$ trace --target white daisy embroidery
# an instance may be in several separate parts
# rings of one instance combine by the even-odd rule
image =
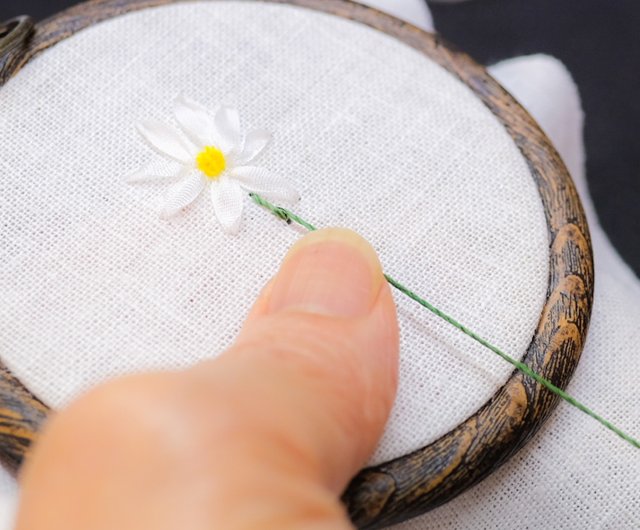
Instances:
[[[175,215],[191,204],[208,186],[214,212],[224,231],[233,234],[238,232],[242,216],[245,196],[243,190],[259,194],[270,200],[283,203],[293,203],[299,199],[299,195],[286,180],[273,175],[265,168],[250,165],[264,150],[271,141],[271,134],[264,130],[254,130],[242,135],[238,110],[222,105],[213,116],[200,104],[180,96],[175,100],[174,115],[183,135],[172,127],[156,120],[149,120],[138,125],[137,129],[153,150],[162,156],[177,163],[179,167],[173,174],[159,175],[148,166],[129,176],[129,182],[143,182],[180,178],[180,182],[168,190],[160,216],[167,218]]]

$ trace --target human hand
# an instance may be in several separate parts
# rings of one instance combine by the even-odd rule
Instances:
[[[51,419],[24,468],[17,530],[198,529],[339,529],[352,527],[338,498],[350,479],[365,463],[381,437],[397,387],[398,332],[394,302],[373,248],[354,232],[328,228],[308,235],[291,248],[278,273],[261,294],[235,343],[219,357],[186,370],[136,375],[114,380],[84,395]]]

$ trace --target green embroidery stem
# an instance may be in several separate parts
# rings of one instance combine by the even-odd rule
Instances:
[[[640,448],[640,441],[629,435],[558,387],[532,370],[529,366],[513,358],[466,327],[422,298],[414,292],[390,276],[385,274],[386,281],[396,289],[456,328],[477,342],[493,352],[522,372],[576,408],[592,418],[636,448]],[[316,231],[317,228],[287,209],[274,205],[259,195],[252,193],[251,197],[256,204],[266,209],[279,218],[290,224],[294,222],[310,231]]]

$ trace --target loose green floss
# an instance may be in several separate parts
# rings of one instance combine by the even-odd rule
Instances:
[[[561,389],[535,372],[527,365],[513,358],[457,321],[422,298],[414,292],[390,276],[385,274],[386,281],[396,289],[456,328],[474,340],[498,355],[519,370],[576,408],[592,418],[636,448],[640,448],[640,441],[629,435]],[[256,204],[266,209],[288,224],[295,223],[311,231],[317,231],[316,227],[285,208],[279,207],[274,205],[259,195],[251,193],[251,197]]]

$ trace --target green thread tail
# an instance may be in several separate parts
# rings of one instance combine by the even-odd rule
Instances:
[[[513,358],[457,321],[453,318],[437,308],[408,288],[390,276],[385,274],[386,279],[390,285],[463,333],[498,355],[524,374],[530,377],[553,393],[592,418],[624,440],[636,448],[640,448],[640,441],[629,435],[558,387],[538,374],[525,364]],[[256,204],[266,209],[288,224],[295,223],[311,231],[317,231],[316,227],[285,208],[276,206],[257,194],[251,192],[250,196]]]

